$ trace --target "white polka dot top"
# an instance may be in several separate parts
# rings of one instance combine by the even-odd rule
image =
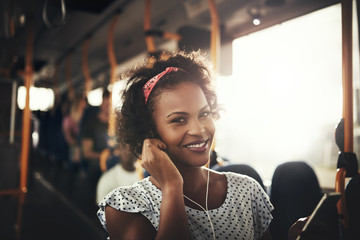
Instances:
[[[247,240],[256,239],[260,239],[264,233],[268,228],[272,218],[271,212],[273,208],[268,196],[257,182],[248,176],[229,172],[224,173],[227,178],[227,195],[225,201],[219,208],[215,209],[209,210],[210,217],[214,226],[216,238],[220,240],[227,239],[242,239]],[[148,177],[128,187],[119,187],[108,194],[99,204],[98,217],[102,225],[106,230],[105,206],[108,205],[121,211],[136,213],[140,213],[150,221],[156,230],[158,230],[159,224],[160,208],[162,196],[161,192],[156,186],[152,184]],[[213,239],[210,223],[205,212],[200,210],[193,209],[186,206],[186,210],[191,235],[191,239]]]

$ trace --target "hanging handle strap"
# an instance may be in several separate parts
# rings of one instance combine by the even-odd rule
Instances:
[[[53,27],[57,27],[63,25],[65,23],[66,13],[66,9],[65,2],[64,0],[60,0],[61,8],[61,19],[59,23],[55,24],[50,23],[50,22],[47,15],[48,0],[46,0],[44,4],[42,15],[44,22],[47,26],[51,28]]]

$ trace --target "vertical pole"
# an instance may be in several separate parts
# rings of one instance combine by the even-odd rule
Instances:
[[[352,8],[353,0],[341,0],[341,7],[342,29],[342,70],[343,92],[343,107],[344,129],[344,152],[353,152],[353,100],[352,67]],[[338,213],[342,218],[342,223],[346,228],[348,225],[348,214],[346,205],[345,192],[345,188],[346,168],[339,168],[336,173],[335,186],[335,191],[342,194],[341,198],[337,204]]]
[[[343,90],[343,106],[344,128],[344,152],[353,152],[353,93],[352,74],[353,70],[352,67],[352,4],[353,4],[351,0],[341,0],[342,26],[342,68]]]
[[[21,173],[20,180],[20,189],[23,193],[27,193],[27,185],[28,163],[29,151],[30,129],[30,123],[31,117],[30,106],[30,87],[32,83],[33,71],[32,58],[33,60],[33,28],[32,23],[30,23],[27,35],[26,57],[25,60],[25,84],[26,92],[25,107],[23,111],[22,138],[21,153],[20,160],[21,166],[20,175]]]
[[[12,86],[12,96],[11,107],[10,124],[10,133],[9,140],[10,144],[12,144],[14,143],[14,139],[15,123],[15,117],[16,103],[16,99],[17,93],[16,95],[17,86],[17,82],[15,81],[13,81]]]
[[[211,29],[210,50],[210,54],[212,63],[214,68],[215,73],[216,75],[219,70],[219,65],[220,43],[220,34],[219,19],[216,5],[215,0],[208,0],[209,9],[211,18]],[[215,148],[215,138],[210,149],[214,150]]]
[[[29,153],[30,127],[31,112],[30,111],[30,87],[32,83],[33,71],[32,58],[33,60],[33,27],[30,23],[28,31],[26,48],[25,69],[25,86],[26,90],[25,107],[23,113],[23,118],[22,139],[20,161],[21,165],[20,180],[20,189],[23,193],[27,193],[27,181]]]

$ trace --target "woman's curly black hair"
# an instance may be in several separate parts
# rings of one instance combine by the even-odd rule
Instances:
[[[212,78],[212,72],[209,67],[210,65],[205,55],[199,51],[187,53],[182,51],[175,52],[162,52],[157,59],[151,58],[152,62],[148,60],[141,65],[136,67],[123,77],[129,76],[126,87],[122,95],[122,107],[117,113],[117,140],[123,144],[128,144],[132,153],[137,157],[141,155],[143,142],[147,138],[154,138],[158,137],[155,126],[152,114],[156,106],[156,102],[158,97],[163,91],[175,88],[179,83],[186,82],[191,82],[197,84],[203,91],[209,105],[213,118],[218,119],[219,113],[216,92],[211,88]],[[148,80],[165,70],[168,67],[176,67],[185,71],[170,72],[164,75],[157,83],[153,89],[146,104],[142,88]]]

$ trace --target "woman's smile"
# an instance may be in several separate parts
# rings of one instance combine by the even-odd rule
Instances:
[[[191,151],[195,152],[199,152],[200,153],[205,152],[209,147],[209,143],[208,145],[209,139],[206,140],[197,140],[191,143],[184,146],[185,147]]]

